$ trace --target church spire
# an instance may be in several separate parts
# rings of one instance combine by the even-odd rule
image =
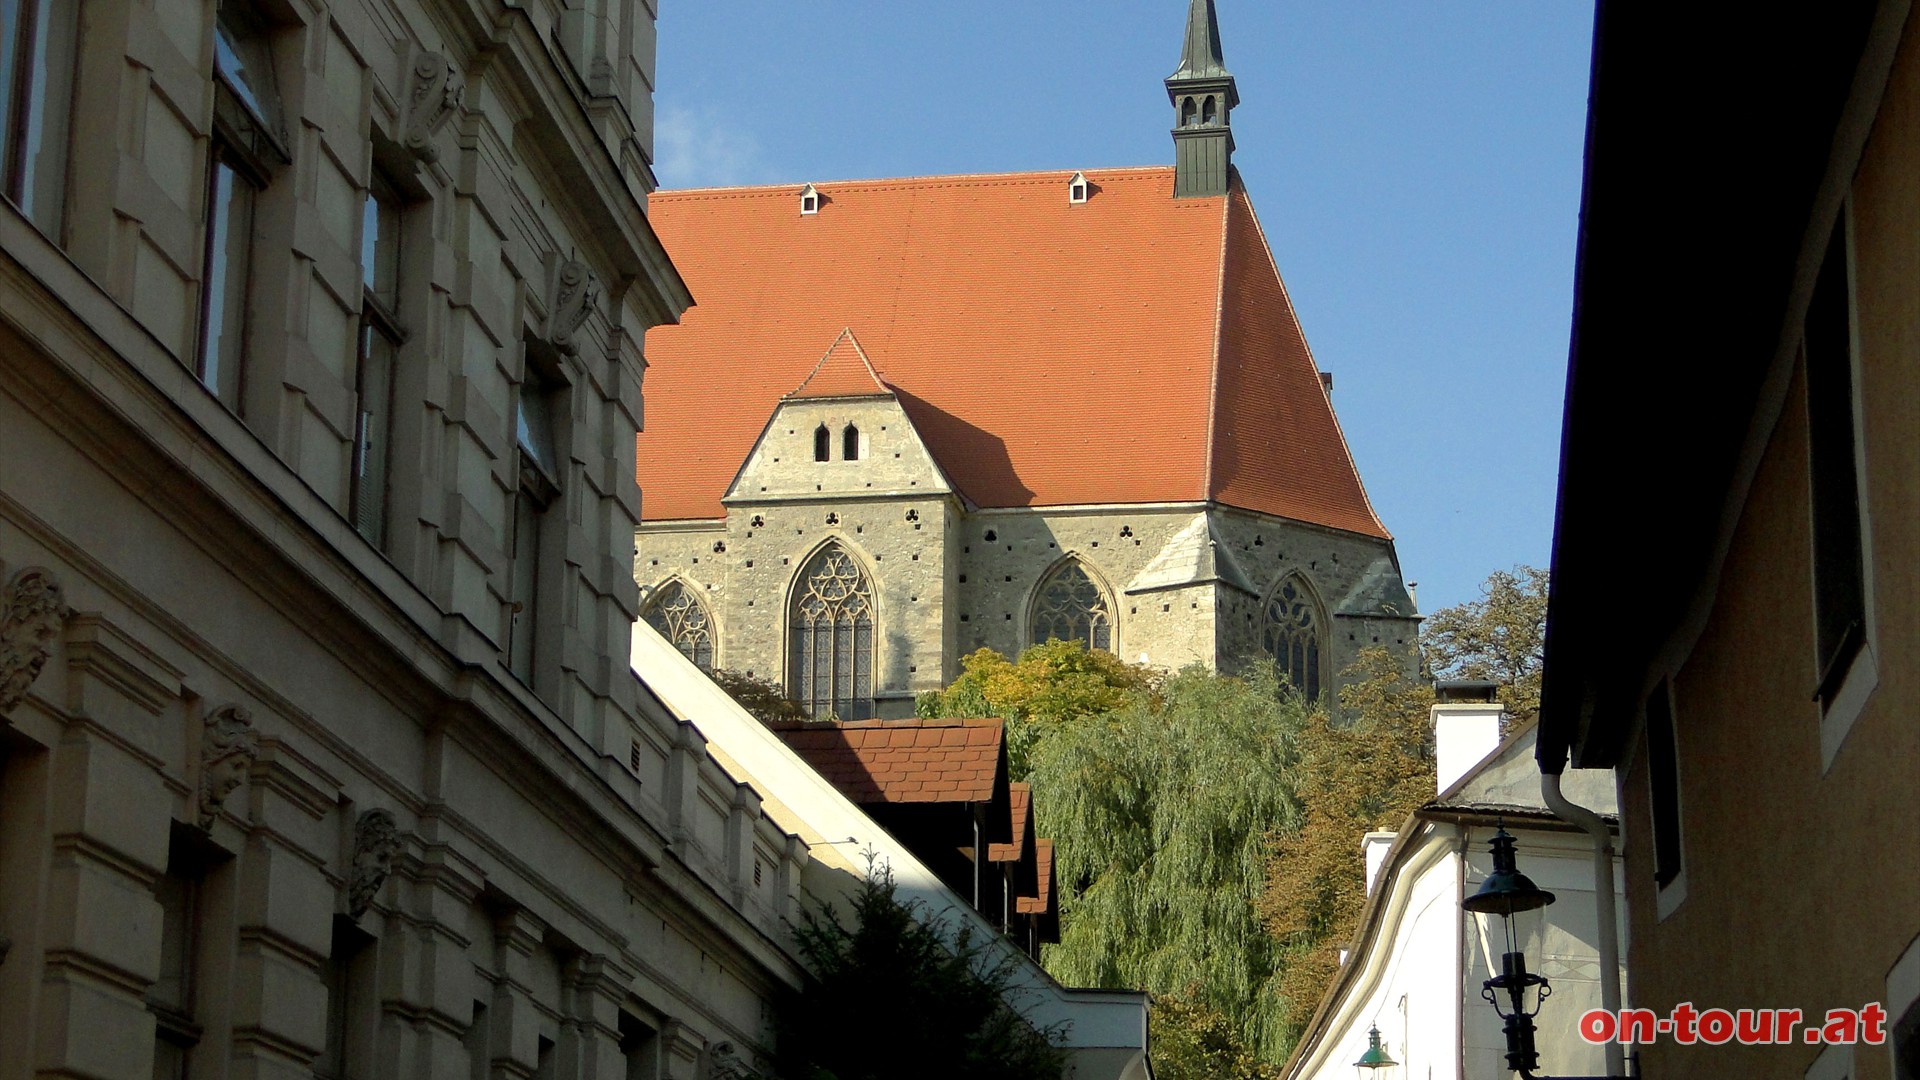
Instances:
[[[1190,0],[1183,54],[1179,68],[1165,82],[1177,115],[1173,134],[1176,152],[1175,198],[1221,196],[1228,191],[1234,142],[1230,127],[1230,111],[1239,104],[1235,79],[1225,67],[1214,0]]]

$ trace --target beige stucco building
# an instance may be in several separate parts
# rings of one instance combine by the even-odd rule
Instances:
[[[785,921],[828,873],[762,779],[725,766],[629,665],[640,596],[631,572],[643,333],[692,299],[647,220],[655,20],[650,0],[24,0],[0,18],[8,77],[0,208],[0,1075],[170,1080],[252,1077],[692,1078],[745,1076],[769,1050],[775,1002],[804,985]],[[1144,1050],[1144,1001],[1129,1008]]]
[[[1582,241],[1540,736],[1542,769],[1608,769],[1620,787],[1631,1004],[1665,1016],[1675,1007],[1800,1010],[1786,1044],[1662,1037],[1635,1049],[1646,1077],[1909,1078],[1920,1074],[1920,824],[1912,794],[1920,750],[1920,487],[1920,447],[1912,404],[1920,397],[1920,109],[1920,21],[1905,0],[1829,4],[1789,22],[1750,21],[1734,32],[1724,19],[1605,0],[1600,6]],[[1831,1009],[1884,1009],[1882,1030],[1829,1041],[1818,1031]],[[1701,126],[1672,122],[1738,86],[1742,105]],[[1621,527],[1621,509],[1659,526],[1640,535]],[[1675,199],[1676,179],[1724,198]]]
[[[947,686],[965,654],[987,647],[1008,655],[1056,637],[1171,669],[1194,663],[1228,670],[1265,656],[1311,695],[1326,694],[1361,647],[1383,644],[1416,668],[1415,615],[1389,534],[1372,508],[1250,200],[1229,162],[1234,84],[1223,65],[1212,3],[1192,0],[1182,67],[1166,84],[1176,110],[1175,167],[912,178],[659,193],[653,217],[700,301],[681,322],[649,332],[649,384],[661,393],[638,440],[644,511],[635,568],[648,620],[698,662],[775,679],[818,716],[910,716],[915,694]],[[706,374],[721,361],[740,365],[727,380]]]

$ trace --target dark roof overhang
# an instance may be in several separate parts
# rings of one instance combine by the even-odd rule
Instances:
[[[1611,767],[1619,762],[1656,656],[1693,604],[1711,565],[1740,455],[1783,326],[1797,255],[1877,5],[1863,0],[1764,11],[1598,0],[1546,650],[1546,676],[1538,757],[1547,772],[1563,769],[1570,750],[1577,767]]]

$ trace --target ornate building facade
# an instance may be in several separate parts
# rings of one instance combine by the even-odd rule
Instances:
[[[652,215],[699,301],[679,323],[649,332],[649,386],[661,396],[637,442],[644,510],[634,572],[645,593],[643,616],[694,660],[778,680],[816,715],[855,719],[911,715],[914,694],[947,685],[965,653],[988,647],[1010,655],[1056,637],[1169,668],[1194,663],[1230,670],[1266,657],[1308,694],[1322,696],[1362,647],[1385,645],[1415,669],[1415,615],[1388,532],[1373,512],[1232,157],[1236,82],[1224,66],[1212,0],[1192,0],[1182,64],[1166,82],[1175,120],[1175,167],[941,177],[658,193]],[[722,360],[739,364],[726,381],[705,374]]]

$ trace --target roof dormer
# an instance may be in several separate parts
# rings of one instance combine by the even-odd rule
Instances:
[[[1075,172],[1069,180],[1069,202],[1076,205],[1088,202],[1090,194],[1090,185],[1083,172]]]
[[[814,184],[808,182],[800,192],[800,213],[804,216],[814,215],[818,213],[822,200],[821,196]]]

